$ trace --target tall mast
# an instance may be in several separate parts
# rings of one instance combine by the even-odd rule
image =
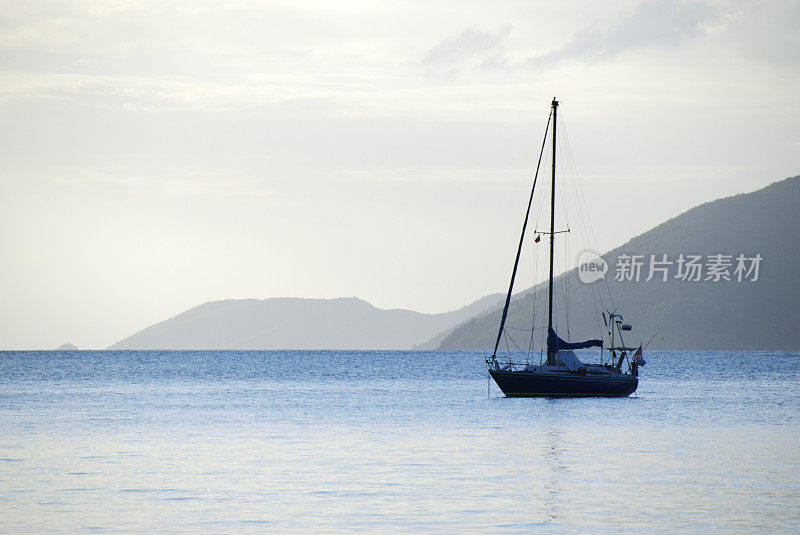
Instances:
[[[555,195],[556,179],[556,142],[557,120],[557,113],[558,101],[554,98],[552,102],[552,115],[553,119],[552,142],[552,168],[551,191],[551,207],[550,230],[550,253],[549,272],[548,295],[548,339],[552,326],[553,300],[553,276],[554,254]],[[553,364],[554,358],[548,348],[547,364]]]

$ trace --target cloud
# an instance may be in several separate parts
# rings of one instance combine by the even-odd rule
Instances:
[[[650,47],[674,45],[703,33],[708,25],[714,22],[717,18],[716,12],[704,3],[693,1],[663,0],[655,0],[642,3],[627,15],[605,28],[587,28],[577,34],[565,45],[559,49],[528,60],[526,64],[537,67],[550,66],[567,60],[592,61],[613,57],[626,51]]]
[[[505,70],[529,67],[550,67],[565,61],[589,62],[612,58],[627,51],[647,48],[672,46],[712,31],[714,24],[720,21],[721,16],[706,3],[696,0],[649,0],[639,4],[609,25],[588,27],[578,32],[562,47],[525,60],[513,60],[507,50],[507,42],[512,26],[506,25],[495,31],[481,29],[473,26],[445,39],[429,49],[420,62],[429,75],[448,80],[456,79],[471,70]]]
[[[495,32],[482,30],[475,27],[469,27],[457,34],[442,41],[430,49],[424,56],[421,63],[431,75],[447,79],[457,78],[464,70],[471,67],[488,68],[503,68],[507,62],[504,49],[505,41],[511,30],[510,25],[506,25]]]
[[[797,58],[797,52],[800,48],[800,34],[797,30],[800,25],[800,0],[786,0],[781,2],[746,4],[738,7],[730,17],[730,41],[735,44],[743,56],[763,64],[767,63],[787,71],[800,72],[800,63]]]

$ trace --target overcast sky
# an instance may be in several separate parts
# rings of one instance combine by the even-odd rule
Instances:
[[[0,2],[0,247],[0,348],[51,348],[69,340],[82,348],[100,348],[209,299],[358,296],[380,307],[441,313],[506,287],[550,100],[556,94],[601,250],[610,249],[701,202],[756,189],[800,171],[800,2],[721,1],[389,2],[225,2],[195,0],[162,2]]]

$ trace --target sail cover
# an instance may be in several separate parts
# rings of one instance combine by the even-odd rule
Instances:
[[[558,336],[552,328],[548,329],[547,349],[549,353],[555,353],[561,350],[566,350],[581,349],[595,347],[602,347],[604,342],[600,339],[592,339],[581,342],[570,343],[563,340]]]

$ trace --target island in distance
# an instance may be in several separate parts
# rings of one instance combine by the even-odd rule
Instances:
[[[500,305],[504,298],[502,294],[493,294],[455,311],[437,314],[425,314],[403,309],[383,310],[357,298],[317,299],[285,298],[225,300],[205,303],[160,323],[153,325],[114,344],[108,349],[123,350],[172,349],[176,350],[267,349],[320,349],[343,350],[378,349],[395,350],[436,346],[455,327],[468,319]]]
[[[800,249],[800,175],[771,184],[760,190],[706,203],[685,212],[602,256],[610,268],[604,280],[610,285],[618,312],[636,319],[633,339],[644,342],[657,332],[649,349],[724,350],[800,350]],[[494,294],[455,311],[439,314],[424,314],[407,310],[381,310],[357,298],[325,299],[299,299],[293,298],[229,300],[206,303],[141,331],[115,344],[108,349],[258,349],[405,350],[409,349],[490,350],[494,345],[505,295]],[[660,259],[666,254],[673,263],[680,255],[729,255],[733,265],[738,254],[762,259],[756,280],[737,280],[730,265],[733,280],[708,281],[705,275],[698,281],[676,279],[675,264],[664,283],[658,276],[649,281],[646,264],[639,281],[617,281],[614,270],[621,255],[640,255],[646,263],[652,256]],[[577,341],[600,336],[590,285],[579,282],[576,269],[557,277],[556,284],[570,283],[570,336]],[[521,337],[529,329],[531,301],[547,287],[540,285],[515,294],[506,324],[517,327]]]
[[[694,350],[800,350],[800,211],[800,175],[770,184],[754,192],[723,198],[697,206],[632,239],[620,247],[601,255],[610,269],[603,280],[594,284],[608,284],[618,312],[634,321],[634,331],[627,340],[646,343],[656,332],[649,349]],[[570,327],[573,341],[595,338],[601,333],[595,311],[591,286],[580,281],[576,268],[556,278],[556,287],[568,282],[570,299]],[[437,348],[445,350],[490,350],[494,345],[500,320],[500,309],[478,315],[449,332]],[[528,328],[532,301],[543,298],[547,284],[531,288],[514,297],[508,316],[507,325]],[[682,255],[700,256],[704,269],[699,277],[680,277],[677,259]],[[642,263],[638,281],[618,276],[621,257],[629,258],[638,255]],[[705,270],[714,257],[727,264],[724,276],[717,277]],[[760,258],[758,270],[736,275],[738,255],[746,257],[746,269],[752,268],[752,259]],[[666,254],[669,264],[663,264],[666,273],[658,272],[651,277],[648,268],[652,258],[662,261]]]

